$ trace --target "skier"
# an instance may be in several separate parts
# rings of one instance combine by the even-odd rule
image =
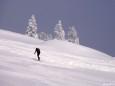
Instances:
[[[38,48],[36,48],[34,54],[37,52],[38,61],[40,61],[40,56],[39,58],[40,53],[40,49]]]

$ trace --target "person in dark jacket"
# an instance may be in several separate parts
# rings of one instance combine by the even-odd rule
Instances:
[[[39,58],[40,53],[40,49],[38,48],[36,48],[34,54],[37,52],[38,61],[40,61],[40,56]]]

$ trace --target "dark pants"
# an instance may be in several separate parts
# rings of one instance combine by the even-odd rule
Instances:
[[[38,61],[40,61],[40,56],[39,58],[40,53],[40,49],[38,48],[36,48],[34,54],[37,52]]]
[[[39,54],[40,54],[39,52],[37,55],[38,59],[39,62],[40,60]]]

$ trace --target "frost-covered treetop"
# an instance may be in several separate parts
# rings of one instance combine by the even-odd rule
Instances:
[[[65,32],[63,27],[62,22],[63,21],[59,20],[54,29],[54,38],[58,39],[59,40],[64,40],[65,38]]]
[[[69,26],[68,37],[68,41],[71,42],[79,44],[79,38],[77,34],[77,32],[74,26],[70,27]]]
[[[37,30],[37,26],[36,19],[34,14],[33,13],[30,20],[29,18],[30,22],[31,24],[32,22],[32,27]]]
[[[30,19],[28,20],[28,24],[26,32],[27,35],[34,38],[38,38],[37,29],[38,29],[37,26],[35,15],[32,15]]]
[[[58,22],[58,25],[62,25],[62,21],[60,19]]]

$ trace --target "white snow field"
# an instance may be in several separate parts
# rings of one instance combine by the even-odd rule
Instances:
[[[35,39],[16,33],[8,31],[0,30],[0,86],[115,86],[115,59],[112,57],[108,55],[93,49],[80,45],[73,44],[65,41],[61,41],[57,40],[46,41],[46,42]],[[33,54],[36,47],[39,47],[41,50],[40,58],[41,56],[41,62],[37,61],[37,56]]]

